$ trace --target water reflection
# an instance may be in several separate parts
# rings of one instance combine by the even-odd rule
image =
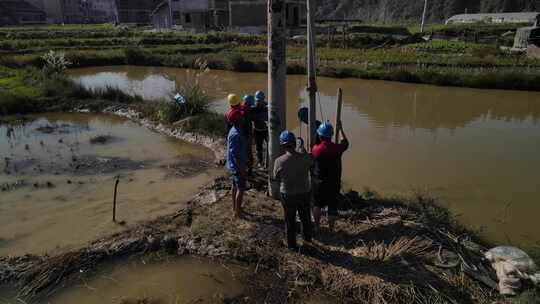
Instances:
[[[540,195],[540,93],[440,87],[379,81],[319,78],[319,120],[334,119],[337,89],[344,88],[344,124],[352,143],[351,149],[345,156],[345,187],[359,189],[369,187],[389,195],[407,193],[412,189],[425,189],[445,203],[455,212],[461,214],[462,222],[484,228],[485,234],[492,239],[503,242],[531,243],[540,242],[540,236],[535,233],[540,227],[535,215],[540,211],[539,199]],[[180,83],[185,80],[186,70],[168,68],[121,67],[103,67],[71,71],[72,75],[91,88],[102,85],[106,80],[100,76],[102,72],[112,73],[124,78],[118,82],[119,86],[140,85],[139,90],[156,94],[162,86],[174,86],[173,78]],[[216,97],[216,109],[224,112],[227,106],[224,98],[229,91],[244,94],[267,88],[266,74],[213,71],[201,81],[210,94]],[[305,137],[307,129],[300,126],[296,116],[297,109],[307,101],[305,76],[289,76],[287,84],[287,126]],[[162,84],[153,84],[153,78],[161,80]],[[127,72],[137,75],[130,81]]]

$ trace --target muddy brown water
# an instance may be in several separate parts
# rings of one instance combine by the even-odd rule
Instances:
[[[317,114],[323,119],[333,119],[337,87],[344,88],[344,125],[352,143],[351,150],[345,155],[345,188],[361,189],[368,187],[386,195],[398,195],[421,191],[429,193],[458,215],[462,222],[479,229],[491,240],[501,243],[532,245],[540,242],[538,214],[540,209],[540,93],[443,87],[367,80],[319,78],[321,112]],[[119,66],[88,68],[70,71],[71,75],[88,87],[118,86],[127,92],[135,93],[154,99],[168,97],[176,82],[180,83],[186,79],[186,70],[172,68]],[[212,71],[202,81],[210,95],[217,96],[215,107],[222,112],[226,107],[224,98],[229,91],[244,94],[266,89],[267,79],[265,74]],[[300,131],[295,112],[306,99],[304,76],[288,76],[287,88],[289,127],[305,137],[306,129]]]
[[[202,259],[191,258],[185,257],[157,263],[147,262],[138,259],[127,262],[115,263],[102,267],[98,272],[87,277],[82,276],[73,287],[61,290],[46,299],[42,299],[42,303],[59,304],[71,304],[76,303],[83,304],[111,303],[129,304],[142,303],[155,304],[214,303],[221,303],[223,299],[232,298],[242,295],[244,291],[244,284],[239,280],[244,270],[241,266],[221,264]],[[13,294],[9,294],[9,291],[0,289],[0,304],[10,304],[20,303]]]
[[[108,115],[74,114],[46,114],[26,117],[30,120],[23,124],[0,125],[0,255],[18,255],[28,253],[44,253],[76,247],[102,236],[119,231],[130,225],[176,211],[219,172],[212,165],[213,153],[206,148],[166,137],[124,119]],[[125,221],[125,227],[112,223],[112,203],[114,184],[116,176],[120,177],[117,212],[117,221]],[[101,135],[106,136],[107,141],[100,143],[90,141]],[[185,159],[193,160],[200,170],[194,171]]]

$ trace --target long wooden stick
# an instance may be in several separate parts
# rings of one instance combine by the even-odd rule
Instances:
[[[339,127],[341,125],[341,121],[342,105],[343,101],[342,98],[343,92],[341,88],[338,89],[337,100],[337,104],[336,119],[335,124],[336,128],[335,137],[335,142],[338,143],[339,143],[340,139],[340,131],[341,131]]]
[[[119,178],[117,178],[115,184],[114,192],[113,207],[113,222],[116,222],[116,210],[117,194],[117,190],[119,182]]]

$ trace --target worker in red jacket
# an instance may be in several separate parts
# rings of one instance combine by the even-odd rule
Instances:
[[[337,209],[341,186],[342,170],[342,155],[349,147],[349,142],[340,124],[337,131],[341,133],[343,140],[339,144],[331,142],[334,132],[334,127],[328,122],[320,125],[316,132],[319,137],[319,143],[313,146],[312,151],[312,155],[315,162],[314,171],[314,203],[313,214],[315,222],[315,229],[319,230],[320,226],[321,212],[321,208],[328,207],[328,222],[330,232],[334,231],[335,221],[338,214]]]

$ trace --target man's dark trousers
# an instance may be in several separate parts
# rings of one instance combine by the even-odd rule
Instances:
[[[288,247],[291,249],[297,248],[296,241],[297,228],[296,223],[296,214],[298,212],[302,225],[303,237],[306,242],[311,242],[312,238],[312,227],[310,207],[310,200],[311,196],[310,193],[289,195],[281,193],[282,201],[282,205],[284,209],[284,213],[286,226]]]

